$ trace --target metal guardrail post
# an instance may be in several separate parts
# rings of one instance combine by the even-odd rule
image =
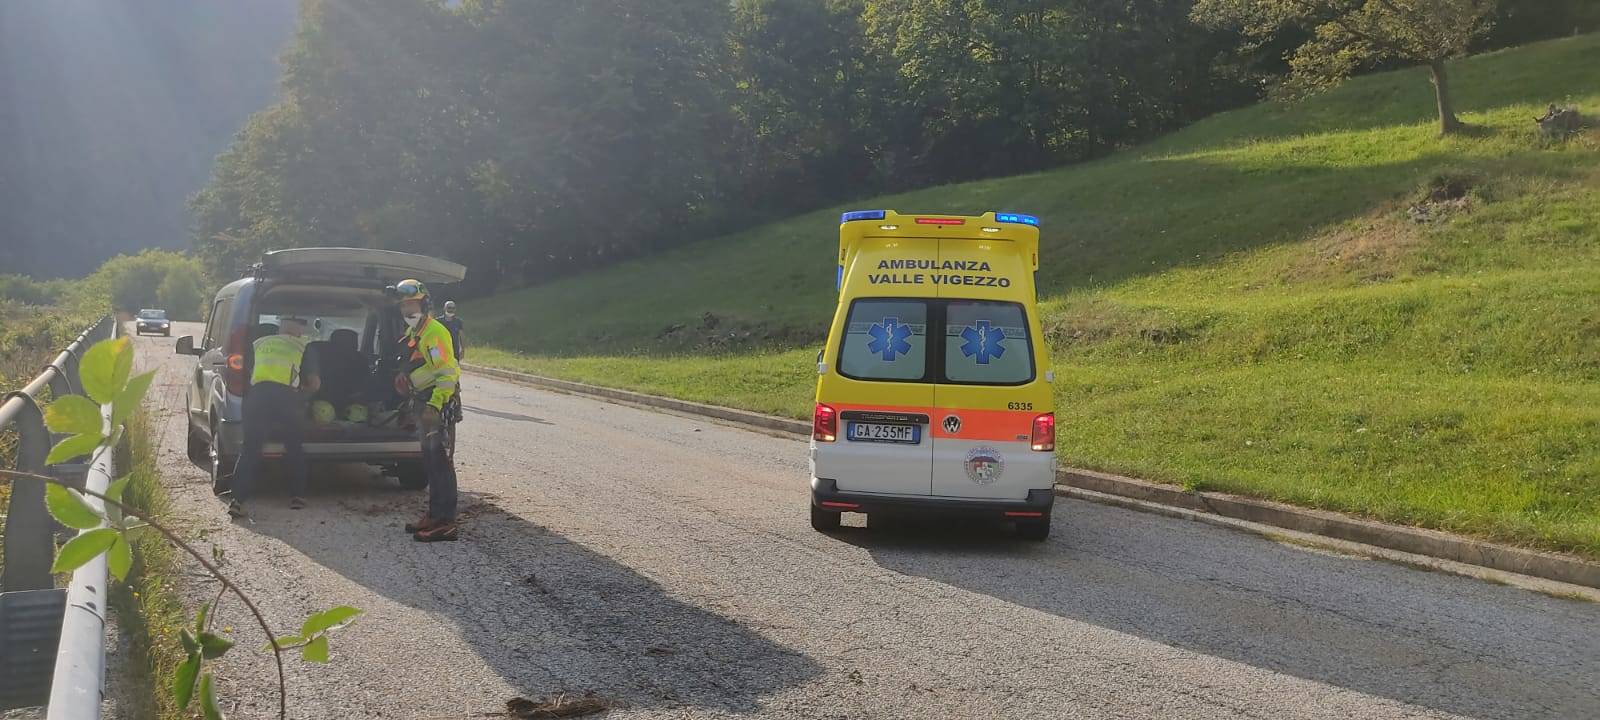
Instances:
[[[48,705],[47,720],[93,720],[99,718],[103,696],[105,665],[105,618],[107,606],[107,560],[102,554],[75,570],[69,586]],[[85,483],[86,489],[103,494],[115,473],[114,464],[115,446],[102,445],[93,456]],[[102,512],[105,506],[100,499],[86,496],[85,501]]]
[[[7,591],[39,590],[54,587],[53,579],[49,571],[52,561],[52,520],[44,509],[45,488],[41,482],[12,482],[11,506],[5,520],[4,573],[0,580],[0,589]],[[16,470],[40,474],[45,471],[44,462],[52,440],[44,424],[42,411],[33,397],[22,392],[14,392],[5,396],[4,405],[0,409],[0,428],[14,422],[19,438],[16,456]]]

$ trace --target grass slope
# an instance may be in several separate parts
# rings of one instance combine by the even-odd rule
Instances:
[[[851,204],[913,212],[1026,211],[1044,219],[1041,280],[1045,323],[1055,358],[1061,462],[1600,556],[1600,132],[1546,148],[1530,120],[1553,100],[1600,112],[1600,37],[1592,34],[1471,58],[1453,64],[1459,104],[1472,133],[1437,138],[1428,82],[1421,69],[1367,76],[1298,106],[1267,104],[1219,115],[1151,144],[1092,163],[1042,173],[935,188]],[[476,362],[799,417],[809,414],[815,350],[832,311],[837,207],[706,241],[655,257],[466,305]]]

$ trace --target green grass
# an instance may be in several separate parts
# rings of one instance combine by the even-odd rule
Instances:
[[[1258,106],[1220,115],[1155,142],[1091,163],[1043,173],[935,188],[850,204],[915,212],[1027,211],[1044,219],[1041,282],[1044,323],[1056,362],[1061,462],[1196,487],[1229,491],[1600,557],[1600,132],[1545,147],[1531,121],[1549,101],[1571,102],[1592,116],[1600,111],[1600,38],[1590,35],[1471,58],[1453,64],[1460,108],[1472,132],[1448,139],[1436,136],[1430,85],[1420,69],[1363,77],[1303,104]],[[472,361],[797,417],[810,413],[815,354],[834,306],[833,265],[838,207],[688,246],[662,255],[465,305],[476,346]],[[1425,204],[1432,218],[1416,223],[1407,211],[1447,184],[1467,189],[1464,200]]]
[[[123,637],[128,640],[128,657],[118,668],[128,692],[118,699],[128,717],[173,719],[188,716],[176,707],[170,692],[172,674],[185,657],[178,638],[179,631],[189,624],[179,586],[180,551],[159,534],[146,529],[134,541],[135,563],[125,583],[112,583],[109,600]],[[129,425],[129,451],[122,467],[132,476],[124,498],[133,508],[161,520],[169,518],[169,501],[162,486],[156,461],[157,448],[152,438],[157,429],[146,412],[137,413]]]

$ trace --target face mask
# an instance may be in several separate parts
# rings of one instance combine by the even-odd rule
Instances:
[[[409,328],[415,329],[422,318],[422,314],[420,313],[405,315],[404,320]]]
[[[446,314],[445,312],[446,317],[452,317],[452,319],[455,315],[455,313],[452,309],[451,311],[446,311]]]

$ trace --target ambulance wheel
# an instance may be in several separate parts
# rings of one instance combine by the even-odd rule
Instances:
[[[428,481],[424,466],[419,462],[403,462],[396,465],[396,476],[401,487],[408,490],[420,490],[427,487]]]
[[[1050,519],[1047,517],[1040,520],[1016,521],[1016,529],[1018,537],[1025,540],[1036,542],[1042,542],[1048,538],[1050,531]]]
[[[813,505],[810,509],[810,520],[812,528],[819,532],[828,532],[838,530],[841,525],[841,512],[826,510]]]

